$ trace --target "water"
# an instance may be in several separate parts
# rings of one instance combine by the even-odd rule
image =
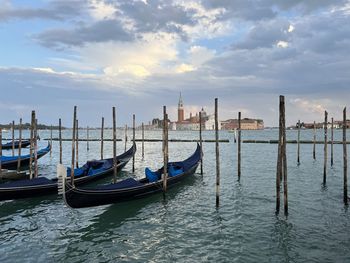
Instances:
[[[236,145],[231,142],[220,144],[221,180],[219,209],[215,207],[215,143],[204,143],[204,176],[198,174],[168,192],[165,200],[161,194],[132,202],[75,210],[66,207],[61,199],[55,196],[0,202],[0,262],[207,262],[350,262],[350,213],[342,203],[343,176],[342,171],[342,145],[334,145],[334,168],[328,167],[327,187],[323,187],[323,145],[317,145],[317,160],[312,160],[312,144],[301,145],[301,165],[296,166],[296,144],[287,144],[288,159],[289,216],[275,216],[275,182],[277,150],[277,144],[242,144],[242,180],[237,182],[236,159]],[[145,160],[141,160],[141,143],[137,143],[136,176],[142,178],[144,166],[157,167],[162,165],[161,143],[145,143]],[[54,178],[58,156],[58,142],[54,142],[52,158],[48,155],[39,160],[40,173]],[[170,160],[182,160],[195,151],[195,143],[169,143]],[[86,152],[86,143],[82,142],[79,148],[80,163],[100,156],[100,143],[90,141],[90,151]],[[276,139],[278,134],[276,130],[260,131],[243,131],[243,139]],[[195,132],[170,132],[169,138],[183,138],[194,139],[199,135]],[[63,142],[64,164],[70,165],[71,142]],[[145,138],[161,138],[161,131],[146,131]],[[105,157],[111,156],[113,143],[105,141]],[[131,176],[131,162],[118,177]],[[312,139],[312,131],[302,131],[301,139]],[[287,131],[287,139],[296,139],[297,131]],[[233,134],[222,131],[219,137],[233,139]],[[214,139],[214,132],[206,131],[203,139]],[[90,138],[99,137],[99,131],[90,131]],[[124,142],[118,142],[118,152],[124,151]],[[39,135],[43,138],[49,137],[49,131],[42,131]],[[337,130],[334,135],[337,140],[341,139],[341,131]],[[323,140],[323,133],[320,129],[317,136],[319,140]],[[70,131],[64,131],[64,137],[70,137]],[[80,139],[85,137],[85,131],[80,131]],[[106,131],[106,137],[111,137],[111,131]],[[42,141],[38,144],[42,147],[47,143]],[[123,132],[119,130],[119,137],[123,137]],[[141,138],[138,130],[135,137]]]

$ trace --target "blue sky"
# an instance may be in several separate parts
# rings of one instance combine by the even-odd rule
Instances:
[[[132,113],[136,114],[137,122],[148,122],[154,117],[161,117],[163,105],[167,105],[170,117],[174,121],[179,93],[183,94],[186,114],[194,113],[204,107],[210,114],[213,110],[214,98],[219,97],[219,119],[236,118],[238,111],[242,111],[242,117],[264,118],[266,126],[276,125],[278,117],[278,95],[285,94],[287,103],[287,124],[293,124],[299,119],[306,122],[322,121],[324,109],[337,119],[341,119],[341,110],[350,100],[349,89],[350,47],[350,4],[349,0],[317,1],[287,0],[283,1],[271,0],[171,0],[67,1],[63,0],[21,1],[0,0],[0,95],[1,124],[22,118],[29,122],[30,110],[36,110],[40,123],[55,124],[62,117],[64,125],[71,125],[73,105],[78,105],[78,115],[81,125],[98,126],[102,115],[110,121],[112,105],[117,107],[118,122],[120,126],[131,123]]]

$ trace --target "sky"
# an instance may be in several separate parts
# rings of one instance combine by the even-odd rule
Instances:
[[[238,111],[244,117],[264,119],[265,126],[277,126],[279,95],[286,95],[286,125],[295,124],[299,119],[305,122],[322,121],[325,109],[337,120],[342,119],[342,110],[350,100],[350,0],[344,0],[174,0],[128,0],[104,1],[92,0],[80,1],[50,0],[20,1],[0,0],[0,123],[18,122],[20,118],[29,123],[32,110],[36,110],[39,123],[57,124],[60,117],[64,126],[71,126],[74,105],[78,106],[78,119],[81,126],[99,126],[103,115],[111,127],[112,107],[116,106],[118,126],[132,123],[132,114],[136,114],[136,122],[140,124],[162,116],[163,105],[166,105],[171,120],[176,120],[178,99],[181,91],[184,104],[186,117],[197,112],[203,107],[209,114],[213,113],[215,97],[219,99],[219,119],[237,118]]]

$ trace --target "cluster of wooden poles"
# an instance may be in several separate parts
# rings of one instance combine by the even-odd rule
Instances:
[[[29,175],[30,179],[31,179],[38,176],[38,154],[37,156],[38,149],[37,142],[38,138],[37,125],[37,120],[35,116],[35,111],[32,111],[31,115],[30,142],[30,149],[29,147],[30,154],[29,171]],[[20,173],[21,164],[22,138],[22,118],[20,118],[19,125],[19,131],[18,150],[17,173]],[[12,133],[12,156],[14,156],[15,152],[15,138],[14,133],[15,127],[15,123],[16,122],[12,121],[12,129],[11,127]],[[1,161],[2,153],[2,128],[0,128],[0,174],[2,171]],[[34,160],[34,164],[33,166],[33,162]],[[50,152],[51,154],[51,149]]]

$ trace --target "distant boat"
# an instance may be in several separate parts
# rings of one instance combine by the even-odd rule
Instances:
[[[163,191],[163,181],[162,176],[164,168],[163,167],[155,172],[150,171],[147,167],[145,171],[146,177],[142,179],[138,180],[131,178],[126,179],[117,183],[98,186],[91,188],[78,188],[71,185],[69,180],[64,179],[63,182],[64,187],[63,191],[65,203],[70,207],[75,208],[79,208],[96,206],[128,201],[146,196],[152,194]],[[202,157],[202,151],[198,143],[197,145],[197,149],[190,157],[183,161],[177,162],[168,162],[168,175],[167,184],[168,188],[173,186],[189,176],[194,174],[199,163]]]

